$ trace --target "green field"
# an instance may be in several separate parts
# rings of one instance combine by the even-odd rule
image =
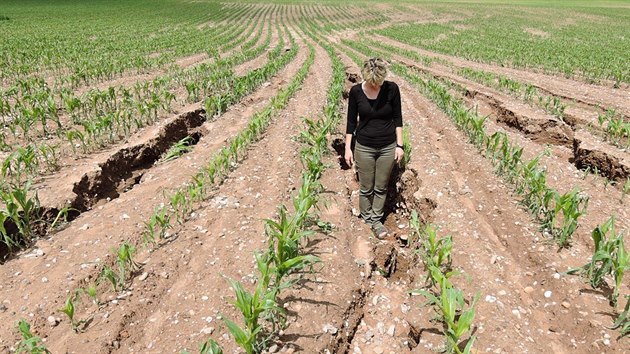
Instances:
[[[568,76],[582,76],[593,82],[603,79],[618,83],[630,83],[630,39],[628,28],[630,21],[630,11],[626,8],[573,7],[561,2],[558,6],[526,6],[475,4],[457,5],[456,9],[451,5],[434,5],[428,7],[435,17],[466,14],[465,18],[444,24],[407,24],[397,25],[375,32],[399,39],[419,47],[473,60],[523,68],[535,68],[551,73],[560,73]]]

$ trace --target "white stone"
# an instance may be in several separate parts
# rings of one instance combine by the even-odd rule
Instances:
[[[387,331],[387,333],[388,335],[393,337],[395,333],[395,325],[393,324],[391,325],[390,325]]]
[[[202,329],[201,332],[203,334],[211,335],[214,331],[214,327],[206,327]]]

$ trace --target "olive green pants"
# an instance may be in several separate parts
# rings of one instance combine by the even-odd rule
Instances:
[[[354,152],[354,158],[358,174],[360,187],[359,198],[359,207],[361,215],[365,222],[371,225],[382,220],[384,213],[384,207],[386,198],[389,179],[395,160],[396,142],[381,148],[373,148],[361,145],[357,141]]]

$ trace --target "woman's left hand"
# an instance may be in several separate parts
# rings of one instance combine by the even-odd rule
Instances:
[[[395,160],[398,164],[399,163],[402,161],[404,154],[404,152],[403,148],[397,147],[396,146],[395,153]]]

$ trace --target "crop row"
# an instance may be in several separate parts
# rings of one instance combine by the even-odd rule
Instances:
[[[104,282],[110,284],[114,292],[124,291],[130,284],[133,278],[142,266],[133,259],[136,253],[136,246],[125,240],[118,248],[114,257],[115,267],[103,265],[96,282],[73,291],[66,301],[64,307],[59,310],[67,316],[73,330],[77,332],[86,330],[90,322],[89,319],[77,319],[75,305],[81,302],[83,295],[88,296],[90,302],[100,307],[106,305],[100,301],[99,290]],[[234,164],[245,156],[247,148],[255,141],[261,138],[272,117],[287,104],[288,100],[297,90],[300,86],[314,61],[314,50],[311,46],[309,57],[287,88],[280,91],[264,109],[254,116],[245,130],[232,140],[229,147],[223,149],[216,153],[216,158],[211,160],[210,165],[218,159],[220,159],[231,151],[236,151]],[[25,321],[21,321],[19,326],[23,339],[18,348],[33,350],[39,350],[43,353],[47,352],[40,339],[30,334],[30,326]],[[208,176],[204,171],[192,178],[201,189],[208,190],[209,184],[214,184],[216,176]],[[291,50],[280,60],[272,61],[278,69],[294,58],[297,51],[297,46],[294,41]],[[308,187],[300,195],[307,198],[312,198],[312,187]],[[207,176],[207,179],[199,180],[201,175]],[[186,196],[196,198],[196,196]]]
[[[437,318],[442,325],[445,338],[444,353],[467,354],[471,353],[475,338],[473,334],[466,340],[464,345],[460,345],[460,341],[472,328],[475,315],[476,304],[480,296],[478,292],[469,302],[465,297],[464,292],[453,283],[450,278],[461,273],[452,269],[452,256],[453,242],[451,236],[438,237],[436,228],[431,225],[423,225],[420,220],[416,211],[412,209],[409,222],[410,233],[407,243],[411,249],[414,257],[419,257],[427,274],[424,288],[411,290],[410,293],[422,295],[428,299],[424,306],[432,306],[436,312]],[[351,52],[346,52],[358,66],[362,63],[359,57]]]
[[[461,68],[456,72],[462,76],[487,86],[497,89],[520,99],[532,106],[538,107],[561,120],[568,123],[565,115],[565,111],[568,105],[562,98],[551,94],[546,94],[541,92],[533,84],[526,84],[503,75],[467,68]],[[588,125],[604,132],[604,138],[608,141],[617,146],[625,149],[630,147],[630,123],[625,120],[622,114],[617,113],[615,109],[611,107],[606,109],[604,113],[599,113],[596,126],[591,121]]]
[[[628,16],[627,12],[596,8],[560,8],[550,5],[551,9],[543,7],[504,9],[485,4],[467,5],[458,4],[457,12],[465,9],[470,12],[466,19],[446,23],[398,24],[376,32],[415,46],[472,60],[523,68],[536,68],[555,74],[562,74],[569,77],[577,76],[595,82],[610,80],[617,86],[621,83],[630,83],[630,71],[628,67],[630,48],[627,41],[622,39],[627,30]],[[454,12],[452,6],[437,6],[447,13]],[[601,19],[586,21],[580,18],[594,16]],[[531,11],[539,12],[540,16],[532,15]]]
[[[270,45],[271,33],[270,28],[265,40],[256,47],[251,47],[257,42],[256,38],[243,45],[243,51],[223,59],[218,59],[213,63],[200,65],[157,78],[149,82],[137,83],[131,89],[124,86],[110,87],[105,90],[93,89],[78,97],[72,92],[61,93],[61,99],[73,124],[59,125],[54,133],[58,140],[52,143],[31,143],[23,147],[14,147],[12,153],[5,159],[3,172],[7,180],[22,181],[25,176],[31,176],[43,168],[49,171],[55,171],[58,167],[59,156],[70,152],[76,155],[78,147],[82,153],[87,153],[117,141],[128,138],[133,132],[156,121],[161,114],[169,112],[176,99],[175,93],[184,88],[187,95],[185,100],[189,102],[199,101],[203,97],[210,96],[206,100],[206,106],[216,106],[212,113],[220,113],[230,100],[225,98],[234,86],[242,82],[242,78],[235,77],[231,69],[235,65],[260,55]],[[19,124],[34,124],[39,119],[45,119],[47,112],[40,112],[38,116],[29,118],[23,113]],[[270,61],[281,55],[282,43],[282,35],[279,43],[269,54]],[[34,139],[33,131],[28,125],[22,129],[26,139]],[[55,101],[49,95],[46,101],[50,103],[50,111],[57,112]],[[16,137],[19,131],[15,129],[13,133]],[[51,95],[51,91],[40,91]],[[41,126],[47,126],[44,121]],[[261,75],[260,69],[256,74]]]
[[[8,230],[0,228],[1,241],[12,250],[28,245],[35,235],[34,226],[42,223],[37,195],[29,191],[30,183],[22,184],[19,179],[14,183],[10,183],[7,177],[2,184],[2,196],[4,209],[0,209],[0,217],[4,220],[11,220],[17,226],[17,230]],[[281,41],[276,48],[270,54],[270,60],[265,66],[254,70],[241,77],[231,77],[231,81],[225,84],[224,89],[215,91],[205,99],[204,104],[206,108],[206,116],[210,119],[223,112],[230,105],[236,102],[267,80],[294,58],[297,52],[297,48],[294,42],[291,51],[283,53]],[[18,158],[4,164],[9,166],[5,176],[23,176],[22,168],[24,168],[23,158]],[[218,158],[214,173],[227,172],[230,168],[231,161],[226,161]],[[232,147],[237,153],[242,153],[244,137],[237,141],[238,147]],[[173,198],[173,202],[188,205],[181,200],[181,193]],[[68,207],[62,209],[60,215],[67,215]],[[256,129],[260,130],[264,126],[260,123]],[[176,203],[174,207],[180,207]]]
[[[522,160],[523,148],[510,141],[505,133],[498,132],[488,136],[485,131],[485,121],[487,117],[482,117],[465,106],[462,100],[454,97],[449,93],[449,87],[434,78],[425,77],[417,70],[394,63],[391,70],[414,84],[452,119],[458,128],[463,131],[484,156],[488,157],[496,167],[496,172],[501,175],[510,183],[514,185],[516,193],[522,197],[521,201],[528,210],[541,224],[542,229],[557,241],[560,247],[570,246],[570,238],[577,228],[579,216],[586,214],[588,199],[575,188],[563,195],[546,185],[546,170],[539,167],[540,155],[529,161]],[[622,234],[614,232],[614,215],[608,221],[594,229],[592,233],[596,248],[590,263],[573,272],[585,274],[593,287],[607,287],[604,277],[609,276],[614,279],[613,291],[610,297],[611,302],[616,308],[620,289],[625,271],[630,269],[630,258],[627,254]],[[618,317],[617,327],[630,326],[622,313]],[[368,49],[359,44],[348,44],[361,52]],[[352,57],[357,55],[352,52],[347,52]],[[628,334],[627,327],[623,334]]]
[[[314,211],[322,186],[318,181],[325,166],[322,160],[323,155],[328,151],[327,137],[340,121],[340,99],[343,88],[344,70],[339,59],[329,52],[333,63],[333,79],[327,93],[327,102],[323,111],[323,118],[319,120],[311,120],[305,117],[306,129],[299,132],[299,139],[304,146],[299,154],[304,168],[301,187],[293,199],[293,215],[289,215],[285,205],[278,206],[279,221],[265,220],[265,231],[268,237],[268,247],[265,251],[256,253],[257,266],[259,274],[254,293],[247,292],[241,283],[230,280],[231,285],[235,292],[236,300],[235,305],[244,318],[242,327],[228,319],[224,319],[229,330],[238,344],[248,353],[258,353],[266,349],[274,338],[276,331],[284,327],[286,321],[284,310],[278,306],[277,299],[281,292],[296,282],[299,278],[288,276],[312,267],[315,263],[320,261],[318,257],[303,254],[300,250],[305,241],[312,233],[312,227],[326,227]],[[217,343],[211,339],[202,345],[201,353],[208,354],[223,353]]]
[[[204,9],[200,10],[198,5],[165,7],[148,12],[136,17],[125,17],[126,11],[121,9],[113,16],[104,16],[112,10],[105,8],[99,12],[92,8],[85,8],[80,4],[74,4],[69,13],[75,15],[65,23],[56,22],[57,16],[40,21],[37,29],[20,14],[3,24],[7,39],[2,45],[3,81],[10,83],[16,79],[45,73],[56,78],[56,86],[85,84],[113,78],[129,71],[141,72],[167,64],[177,57],[200,53],[199,48],[213,48],[209,44],[222,35],[237,34],[241,16],[255,18],[263,8],[249,5],[227,10],[218,4],[203,4]],[[199,23],[218,23],[225,20],[223,26],[216,28],[205,26],[197,28]],[[46,9],[53,13],[68,10],[57,4]],[[161,11],[169,11],[172,21],[164,21]],[[95,13],[101,14],[97,19],[86,18]],[[51,29],[59,35],[54,38],[50,37]],[[137,41],[139,37],[147,38],[147,41]],[[91,26],[81,25],[90,20]],[[89,12],[89,16],[82,16],[84,11]],[[153,16],[161,21],[151,21]]]

